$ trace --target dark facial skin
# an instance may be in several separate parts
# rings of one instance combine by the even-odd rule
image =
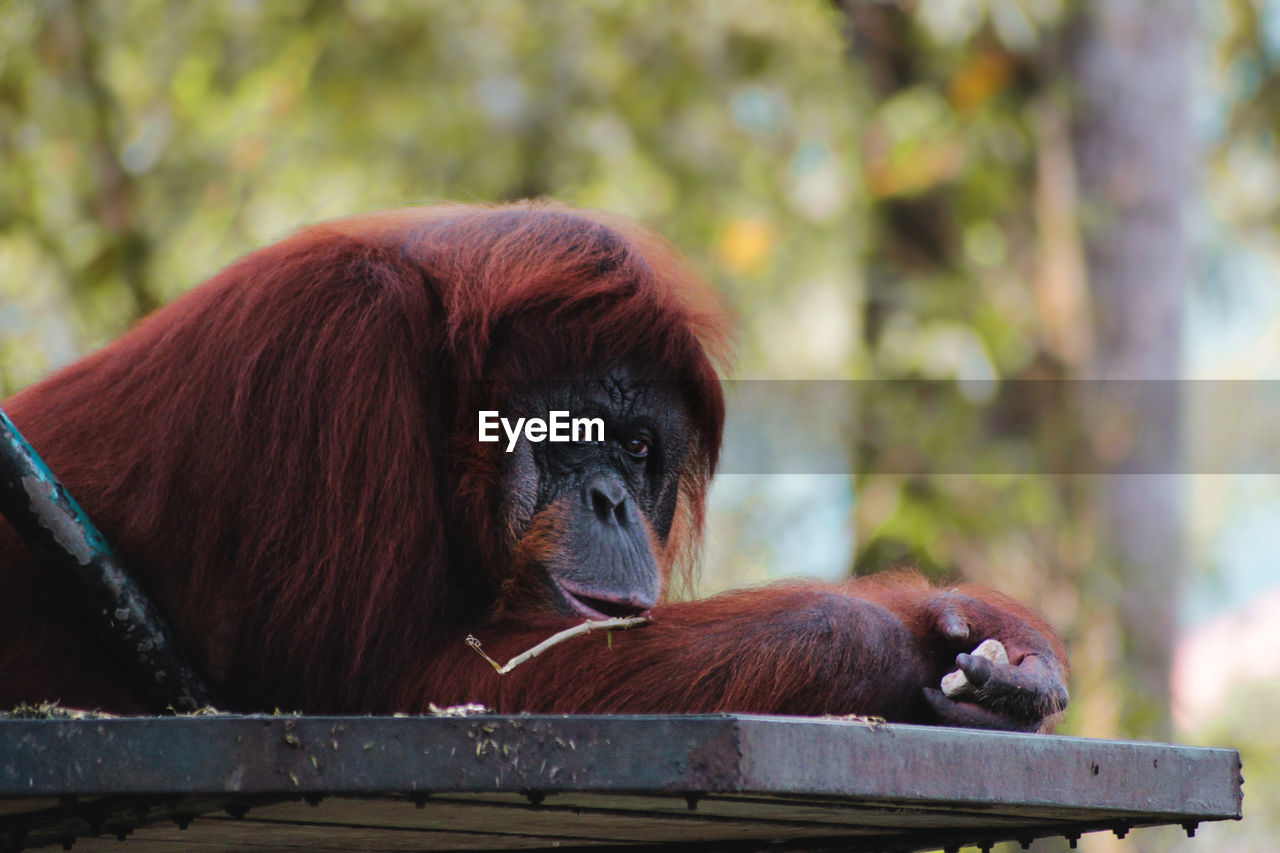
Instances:
[[[620,365],[594,377],[525,390],[501,410],[503,418],[548,418],[551,410],[568,411],[571,418],[603,418],[605,426],[604,442],[532,442],[523,437],[509,455],[504,484],[504,514],[521,584],[551,611],[594,619],[642,613],[656,605],[662,582],[653,547],[663,547],[669,537],[677,504],[679,481],[689,443],[689,418],[675,388],[638,379],[633,370]],[[532,539],[535,547],[521,547]]]

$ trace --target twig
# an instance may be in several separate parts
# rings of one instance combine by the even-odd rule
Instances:
[[[467,636],[465,642],[491,665],[499,675],[505,675],[517,666],[541,654],[550,648],[576,636],[603,630],[623,630],[647,624],[650,620],[644,616],[614,618],[597,621],[589,621],[561,631],[513,658],[506,665],[501,665],[490,657],[482,650],[480,640],[471,634]]]

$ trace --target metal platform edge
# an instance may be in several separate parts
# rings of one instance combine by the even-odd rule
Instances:
[[[0,798],[117,796],[131,794],[190,796],[248,795],[275,796],[531,792],[704,793],[794,795],[892,802],[943,802],[981,808],[1011,805],[1124,812],[1169,822],[1236,819],[1242,816],[1242,778],[1237,750],[807,718],[740,715],[376,717],[220,716],[61,720],[0,720]]]

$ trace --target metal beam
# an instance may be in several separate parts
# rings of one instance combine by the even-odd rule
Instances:
[[[171,710],[190,712],[216,704],[214,694],[185,657],[173,633],[157,607],[135,581],[92,521],[4,412],[0,410],[0,511],[79,605],[82,616],[122,664],[157,711]]]
[[[322,849],[509,849],[642,843],[662,849],[915,849],[1130,828],[1241,817],[1240,766],[1235,750],[810,719],[743,716],[487,716],[407,718],[217,716],[185,718],[0,721],[0,848],[7,830],[14,847],[131,832],[162,847],[199,841],[247,850],[287,843]],[[167,822],[185,823],[202,816],[182,833]]]

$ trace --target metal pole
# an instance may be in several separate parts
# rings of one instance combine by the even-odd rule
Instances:
[[[161,612],[130,575],[91,520],[3,411],[0,409],[0,510],[31,548],[81,602],[82,612],[117,660],[122,661],[139,686],[158,709],[189,712],[216,704],[213,692],[186,659]]]

